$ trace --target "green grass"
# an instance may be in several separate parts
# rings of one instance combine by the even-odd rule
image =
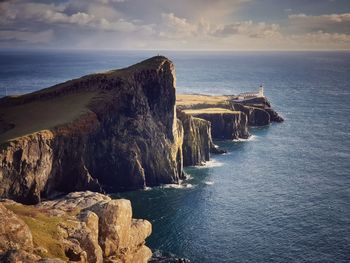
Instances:
[[[62,224],[68,226],[72,224],[72,222],[67,222],[69,221],[67,216],[50,216],[45,213],[37,208],[36,207],[16,204],[12,205],[6,205],[6,208],[12,211],[27,224],[32,233],[33,239],[34,247],[42,247],[46,249],[47,253],[38,255],[44,257],[55,258],[59,258],[63,260],[68,260],[68,258],[66,257],[63,245],[59,241],[58,225]]]
[[[233,111],[228,109],[220,108],[205,108],[203,109],[187,109],[182,111],[186,113],[187,114],[191,115],[208,114],[223,114],[227,113],[232,114],[240,114],[240,112],[238,111]]]
[[[224,107],[228,105],[228,97],[226,96],[213,96],[198,94],[177,94],[176,105],[182,107],[192,107],[198,105],[217,106]]]
[[[85,92],[74,93],[66,95],[60,95],[60,96],[48,99],[36,100],[27,103],[11,106],[3,106],[1,109],[2,116],[0,116],[5,122],[15,124],[14,128],[0,134],[0,143],[12,140],[16,138],[28,135],[45,130],[49,130],[63,124],[70,123],[85,113],[89,112],[88,105],[96,94],[96,92],[89,92],[85,91]]]

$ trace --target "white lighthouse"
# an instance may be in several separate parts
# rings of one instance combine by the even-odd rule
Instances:
[[[258,97],[264,97],[264,89],[263,85],[260,85],[258,95]]]

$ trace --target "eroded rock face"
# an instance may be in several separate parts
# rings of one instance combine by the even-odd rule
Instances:
[[[105,191],[116,191],[137,189],[161,184],[176,183],[183,177],[182,150],[183,131],[181,123],[177,121],[175,106],[175,70],[171,61],[163,57],[155,57],[126,69],[88,76],[61,84],[45,90],[11,99],[7,98],[0,101],[0,108],[28,104],[38,101],[53,101],[73,93],[79,95],[88,92],[95,94],[88,105],[88,111],[73,122],[0,143],[0,196],[31,204],[40,202],[41,196],[47,197],[58,192],[68,192],[80,190]]]
[[[211,123],[203,119],[196,118],[179,111],[178,116],[182,123],[184,130],[184,134],[183,147],[182,145],[184,159],[183,162],[185,166],[195,165],[199,165],[209,160],[210,156],[210,151],[213,146],[211,135]]]
[[[252,126],[264,126],[269,124],[272,122],[283,122],[284,120],[275,110],[271,108],[271,104],[266,97],[258,97],[260,98],[255,98],[238,103],[231,101],[231,105],[233,109],[241,111],[245,113],[248,117],[249,125]]]
[[[204,113],[196,114],[195,116],[202,119],[209,121],[211,124],[211,134],[214,139],[228,139],[230,140],[242,138],[248,138],[250,135],[248,131],[248,120],[246,115],[242,112],[235,112],[231,113],[214,113],[208,114]]]
[[[239,111],[243,112],[247,115],[248,119],[248,125],[251,126],[262,126],[269,125],[271,121],[270,116],[266,110],[260,108],[247,106],[241,104],[235,103],[233,105],[233,109]]]
[[[130,201],[122,199],[112,200],[107,196],[101,194],[89,192],[75,192],[56,200],[44,202],[36,206],[25,206],[5,199],[0,205],[0,221],[7,224],[0,227],[0,258],[9,262],[17,262],[21,260],[25,262],[61,262],[72,261],[98,263],[107,262],[123,262],[127,263],[146,262],[151,258],[152,252],[145,244],[145,240],[151,233],[151,224],[145,220],[132,219],[132,213]],[[48,229],[44,234],[39,233],[41,225],[50,225]],[[21,218],[31,223],[28,227]],[[40,235],[45,235],[47,239],[42,239]]]

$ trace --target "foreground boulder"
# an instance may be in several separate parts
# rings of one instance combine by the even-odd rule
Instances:
[[[145,240],[151,233],[151,225],[148,221],[132,219],[132,213],[130,201],[122,199],[118,200],[113,200],[104,195],[90,192],[75,192],[56,200],[43,202],[36,206],[27,206],[8,200],[3,200],[0,204],[0,219],[2,223],[0,227],[0,262],[57,262],[73,261],[78,262],[147,262],[152,256],[151,250],[145,246]]]

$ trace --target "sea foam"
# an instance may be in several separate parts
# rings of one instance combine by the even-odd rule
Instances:
[[[251,141],[255,141],[257,140],[257,136],[255,135],[251,135],[248,139],[238,138],[240,139],[235,139],[232,141],[237,142],[244,142]]]
[[[195,167],[199,169],[210,168],[215,167],[219,167],[224,165],[223,163],[218,161],[214,159],[213,159],[209,161],[207,161],[204,163],[202,164],[204,165],[196,166]]]

